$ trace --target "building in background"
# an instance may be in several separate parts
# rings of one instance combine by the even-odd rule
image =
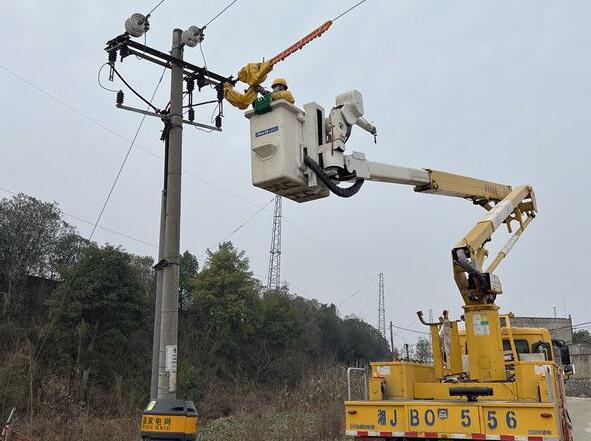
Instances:
[[[550,332],[552,339],[561,340],[568,345],[573,345],[573,338],[572,319],[570,316],[568,318],[540,317],[513,317],[511,320],[511,326],[517,327],[545,328]]]

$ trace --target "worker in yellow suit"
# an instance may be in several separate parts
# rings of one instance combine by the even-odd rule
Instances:
[[[295,100],[293,94],[288,90],[288,86],[286,80],[282,78],[276,78],[272,84],[272,90],[271,97],[273,101],[284,99],[294,105]]]
[[[273,67],[270,62],[264,62],[262,63],[249,63],[240,70],[238,74],[238,80],[248,84],[250,86],[243,94],[235,90],[233,82],[228,82],[224,83],[224,96],[229,103],[240,109],[244,110],[256,100],[259,91],[264,90],[260,85],[267,79],[267,74],[271,71]],[[272,92],[272,100],[284,99],[293,104],[294,100],[292,93],[287,90],[287,82],[283,79],[279,78],[273,82],[273,87],[277,86],[278,90]]]

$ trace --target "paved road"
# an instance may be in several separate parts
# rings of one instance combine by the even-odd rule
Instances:
[[[574,426],[574,441],[584,441],[591,440],[591,399],[579,398],[568,398],[568,410]]]

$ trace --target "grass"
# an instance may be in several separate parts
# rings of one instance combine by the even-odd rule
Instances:
[[[296,388],[271,391],[260,389],[244,394],[238,393],[234,395],[217,390],[208,398],[197,404],[201,415],[198,432],[198,441],[225,441],[229,440],[252,441],[344,441],[344,411],[343,402],[345,398],[346,382],[343,367],[335,363],[322,366],[306,374]],[[30,422],[28,416],[20,416],[13,427],[33,441],[122,441],[139,440],[139,414],[116,418],[92,415],[83,407],[67,411],[47,404]]]

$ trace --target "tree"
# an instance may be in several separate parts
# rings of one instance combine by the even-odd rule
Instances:
[[[429,339],[425,338],[419,337],[416,344],[415,353],[415,358],[422,362],[428,362],[432,360],[432,354],[431,343]]]
[[[190,307],[192,300],[191,284],[193,279],[197,276],[199,268],[197,257],[188,251],[186,251],[181,255],[179,281],[179,310],[186,310]]]
[[[14,300],[15,290],[25,279],[29,275],[45,277],[52,277],[58,272],[58,268],[71,254],[72,249],[79,247],[80,239],[73,227],[62,220],[60,211],[57,204],[42,202],[32,197],[23,194],[19,194],[11,199],[1,199],[0,204],[0,273],[5,285],[3,296],[2,314],[6,315]]]
[[[55,336],[74,366],[74,379],[78,386],[79,397],[84,397],[92,373],[98,382],[107,385],[113,380],[114,376],[129,359],[129,355],[136,345],[131,338],[132,333],[144,324],[148,315],[148,300],[149,296],[145,281],[145,272],[149,267],[150,259],[140,259],[109,245],[102,247],[91,245],[82,251],[80,259],[63,271],[61,283],[54,293],[50,302],[50,319],[56,324]]]
[[[573,333],[573,343],[577,344],[581,343],[586,344],[591,344],[591,334],[588,330],[582,329],[583,330],[578,330]]]
[[[206,363],[205,369],[211,369],[219,373],[222,377],[232,378],[236,383],[239,379],[249,354],[246,348],[252,343],[255,333],[259,299],[259,285],[250,271],[248,259],[243,251],[239,251],[229,242],[223,242],[216,251],[207,250],[208,258],[201,272],[192,281],[193,300],[192,311],[192,320],[204,352],[199,363]]]
[[[380,333],[377,329],[360,319],[354,316],[348,316],[343,322],[344,335],[345,345],[344,352],[340,357],[343,362],[350,363],[360,361],[365,362],[388,359],[390,355],[390,350],[388,342]]]

